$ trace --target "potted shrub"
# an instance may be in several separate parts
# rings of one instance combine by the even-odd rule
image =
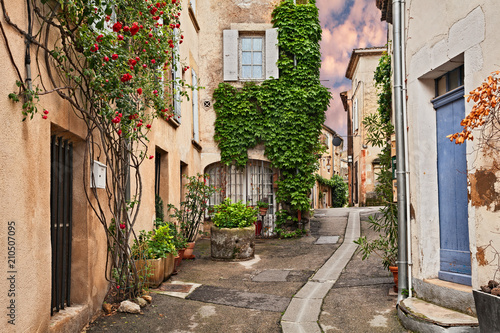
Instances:
[[[246,260],[254,258],[255,246],[255,223],[257,219],[257,208],[251,207],[241,202],[232,203],[228,197],[224,202],[214,207],[215,211],[214,215],[212,219],[214,224],[211,229],[211,255],[214,260]]]
[[[190,177],[185,176],[187,180],[185,200],[180,203],[180,209],[171,204],[168,205],[168,212],[172,211],[170,217],[177,221],[180,226],[181,232],[186,239],[188,243],[187,249],[184,253],[184,258],[195,258],[192,254],[194,247],[194,243],[198,234],[201,233],[200,226],[204,219],[205,210],[208,208],[208,199],[215,193],[216,189],[212,186],[206,184],[206,179],[208,179],[208,175],[198,175]]]
[[[358,251],[362,253],[362,259],[365,260],[373,253],[381,258],[383,266],[393,273],[395,285],[394,289],[397,293],[398,277],[398,268],[396,263],[398,252],[398,234],[397,213],[395,204],[390,204],[380,209],[382,214],[377,217],[370,216],[369,218],[370,228],[380,233],[377,239],[369,241],[364,235],[353,242],[359,245]]]
[[[264,216],[265,215],[266,215],[269,205],[266,198],[261,201],[257,201],[257,206],[259,209],[260,215]]]
[[[131,255],[135,262],[137,272],[141,281],[145,286],[156,287],[164,280],[164,267],[163,254],[160,255],[159,246],[155,240],[153,240],[154,231],[147,232],[142,230],[131,248]]]

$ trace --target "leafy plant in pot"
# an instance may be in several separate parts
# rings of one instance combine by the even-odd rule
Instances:
[[[172,237],[167,226],[163,226],[148,232],[141,230],[131,249],[131,254],[135,261],[137,271],[138,271],[140,278],[144,280],[148,286],[156,287],[165,279],[165,265],[164,258],[170,253],[175,253],[175,247],[171,241]]]
[[[377,217],[370,216],[369,219],[370,228],[380,233],[376,239],[372,240],[368,240],[366,236],[362,236],[353,242],[359,245],[358,251],[362,253],[362,259],[364,260],[368,258],[372,253],[381,258],[383,266],[393,273],[395,285],[393,290],[397,291],[398,279],[398,272],[396,263],[398,254],[398,234],[397,211],[397,207],[394,203],[380,209],[381,215]]]
[[[232,203],[231,199],[227,198],[222,203],[214,207],[215,213],[212,219],[214,224],[211,228],[211,255],[214,260],[247,260],[254,257],[255,249],[255,223],[257,219],[257,208],[248,206],[241,202]]]
[[[257,206],[259,209],[260,215],[266,215],[267,211],[269,207],[269,202],[268,204],[267,199],[263,199],[262,201],[257,201]]]
[[[215,187],[207,184],[208,175],[197,174],[197,176],[185,177],[188,183],[185,185],[186,191],[185,200],[180,203],[180,209],[171,204],[168,205],[168,211],[172,212],[169,216],[177,222],[183,235],[188,242],[188,246],[184,254],[184,258],[194,258],[192,252],[197,235],[201,233],[200,226],[203,222],[205,211],[208,207],[208,203],[209,199],[216,191]]]

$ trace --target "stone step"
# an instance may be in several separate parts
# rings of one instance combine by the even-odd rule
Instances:
[[[448,309],[413,297],[402,300],[399,304],[398,309],[398,316],[405,327],[410,330],[418,332],[480,332],[477,318],[471,316],[454,310]]]

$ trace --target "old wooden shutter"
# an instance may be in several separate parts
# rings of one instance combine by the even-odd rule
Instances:
[[[223,77],[224,81],[238,81],[238,30],[223,30]]]
[[[266,30],[265,39],[265,55],[266,53],[265,67],[266,79],[269,79],[270,77],[277,78],[279,77],[279,72],[277,64],[278,59],[279,55],[278,42],[278,30],[275,28]]]

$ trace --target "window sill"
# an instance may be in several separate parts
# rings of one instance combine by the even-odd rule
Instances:
[[[180,125],[180,123],[172,117],[173,118],[167,119],[169,120],[165,119],[164,120],[175,129],[177,129]]]
[[[193,139],[192,140],[191,142],[192,144],[198,152],[201,152],[202,151],[202,147],[198,142]]]
[[[190,3],[188,9],[189,16],[197,33],[199,32],[200,28],[198,23],[193,9]]]

